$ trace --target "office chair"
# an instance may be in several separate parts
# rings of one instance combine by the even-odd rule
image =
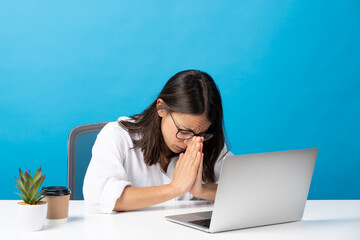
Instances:
[[[68,142],[68,172],[67,178],[68,186],[71,190],[70,200],[83,200],[83,195],[82,191],[83,183],[85,175],[87,168],[92,156],[92,148],[97,136],[99,132],[108,122],[103,122],[101,123],[97,123],[81,125],[76,127],[72,129],[69,135]]]

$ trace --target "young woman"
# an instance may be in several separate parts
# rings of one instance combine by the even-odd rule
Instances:
[[[130,117],[120,117],[117,122],[109,122],[100,132],[93,147],[92,156],[84,181],[83,192],[87,211],[95,213],[110,213],[114,211],[122,211],[138,209],[157,204],[173,199],[186,200],[197,198],[214,201],[223,158],[227,155],[231,154],[226,147],[223,126],[223,113],[221,97],[214,80],[206,73],[194,70],[186,70],[178,73],[171,77],[155,101],[141,113]]]

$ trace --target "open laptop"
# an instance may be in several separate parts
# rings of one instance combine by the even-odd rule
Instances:
[[[317,148],[308,149],[276,152],[230,156],[225,158],[223,163],[214,204],[213,211],[207,212],[201,212],[169,216],[164,217],[168,220],[211,233],[273,224],[297,221],[302,219],[318,151]]]

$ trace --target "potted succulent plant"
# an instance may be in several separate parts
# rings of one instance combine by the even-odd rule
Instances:
[[[19,168],[19,179],[15,178],[17,183],[17,187],[21,193],[17,193],[23,201],[18,203],[18,216],[22,226],[23,230],[28,231],[37,231],[42,229],[46,218],[47,208],[47,202],[41,201],[43,197],[42,194],[43,190],[38,192],[45,178],[45,175],[42,175],[42,170],[41,168],[36,171],[32,177],[29,170],[26,170],[24,174]]]

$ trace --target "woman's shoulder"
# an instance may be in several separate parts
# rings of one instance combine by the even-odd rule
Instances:
[[[129,134],[119,123],[120,121],[127,120],[132,120],[128,117],[124,117],[119,117],[117,120],[117,121],[108,122],[101,130],[99,134],[104,135],[110,135],[116,138],[121,138],[126,137],[124,138],[130,139],[130,135]]]
[[[132,120],[128,117],[124,116],[122,117],[120,117],[115,121],[108,122],[103,128],[102,130],[104,130],[113,129],[111,130],[117,129],[122,130],[120,129],[126,130],[122,128],[119,124],[119,122],[125,120],[125,121],[128,120]]]

